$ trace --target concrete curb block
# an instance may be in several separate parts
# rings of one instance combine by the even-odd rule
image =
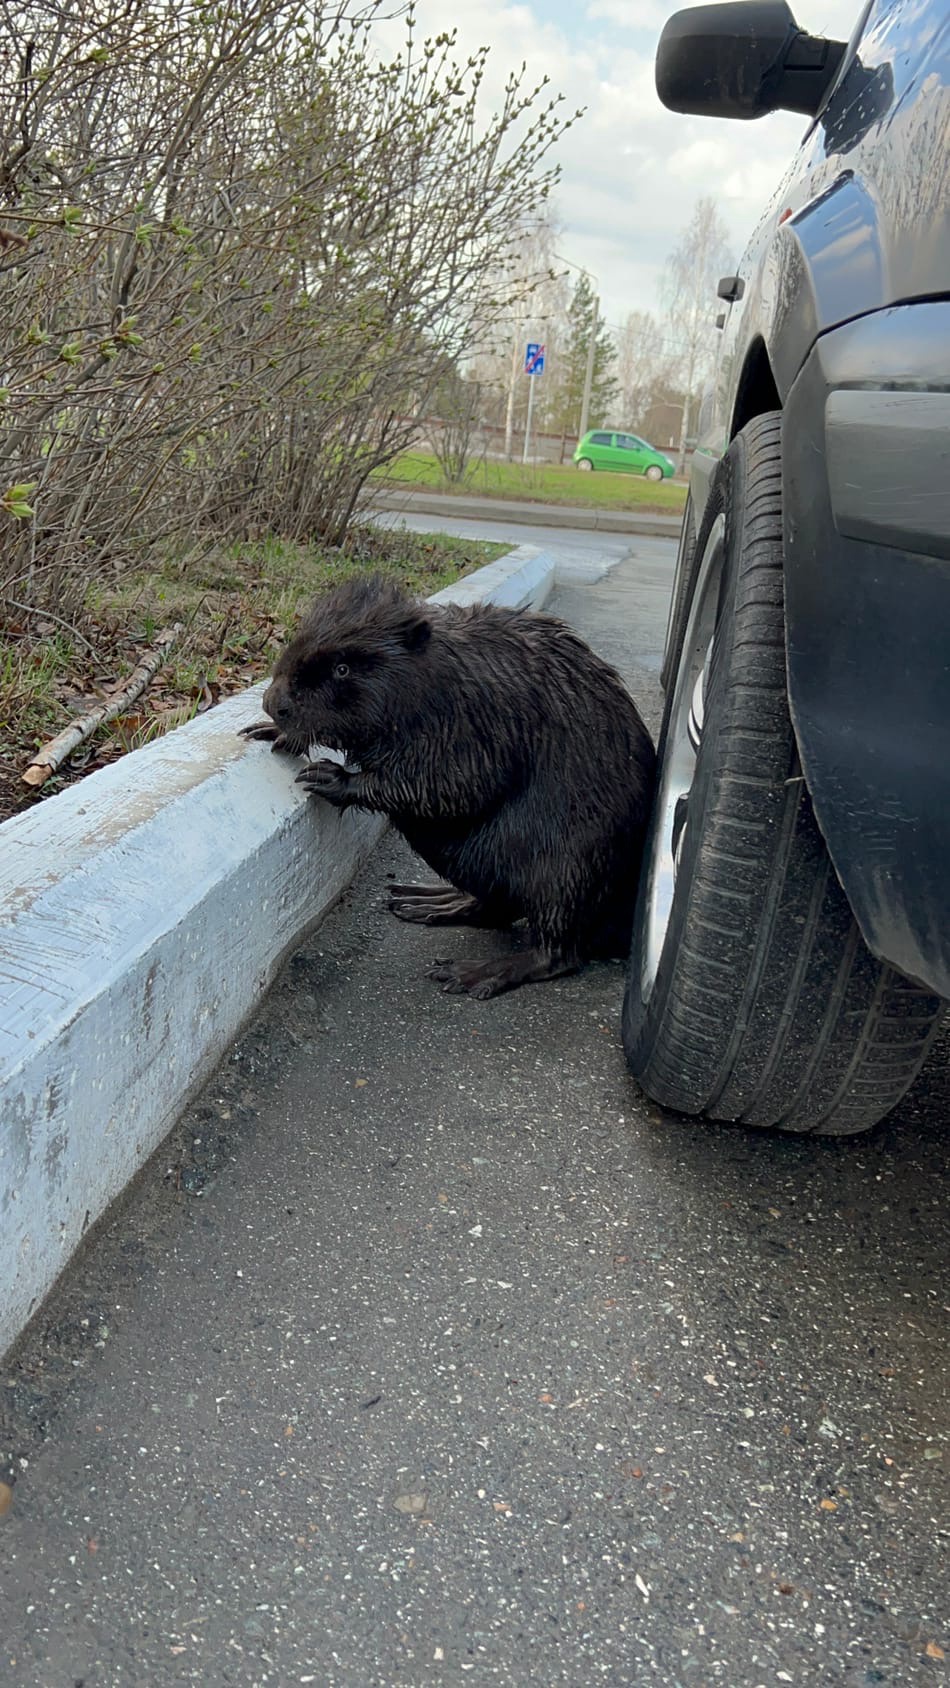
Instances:
[[[382,819],[312,804],[296,785],[285,761],[235,735],[253,717],[264,687],[258,686],[0,826],[0,1355],[14,1341],[51,1288],[82,1238],[156,1148],[254,1009],[287,953],[336,901],[384,830]],[[541,606],[553,585],[555,561],[537,548],[523,545],[432,600]]]

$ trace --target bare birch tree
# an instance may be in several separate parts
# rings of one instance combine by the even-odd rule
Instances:
[[[716,284],[730,266],[728,235],[714,200],[703,196],[696,203],[691,221],[667,261],[665,283],[669,335],[679,348],[677,382],[684,394],[679,453],[679,470],[683,471],[691,418],[699,391],[711,370],[715,354]]]
[[[473,366],[485,395],[495,394],[495,412],[505,429],[504,450],[506,457],[513,457],[516,432],[524,429],[528,380],[522,370],[527,341],[536,340],[546,345],[546,371],[535,394],[535,419],[542,426],[551,407],[552,370],[556,370],[568,335],[570,291],[565,270],[555,254],[562,232],[553,214],[547,213],[527,219],[519,237],[515,259],[507,280],[511,292],[509,306],[486,333]]]
[[[616,335],[616,360],[615,373],[620,395],[621,417],[625,427],[643,430],[645,418],[652,404],[669,389],[674,376],[678,359],[663,326],[651,312],[633,311],[628,314]]]

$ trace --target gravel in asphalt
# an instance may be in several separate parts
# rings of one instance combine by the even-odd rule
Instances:
[[[97,1233],[0,1376],[11,1505],[0,1521],[0,1680],[20,1688],[298,1684],[361,1688],[476,1681],[584,1688],[593,1685],[919,1684],[946,1680],[947,1572],[947,1042],[900,1111],[867,1140],[803,1141],[674,1119],[647,1102],[627,1075],[617,1034],[623,970],[611,965],[483,1004],[444,996],[423,975],[435,956],[506,942],[488,932],[430,933],[401,926],[383,911],[386,880],[413,872],[406,850],[390,839],[329,920],[291,960],[257,1016],[175,1132]],[[631,555],[597,585],[563,589],[554,605],[622,668],[653,724],[672,547]]]

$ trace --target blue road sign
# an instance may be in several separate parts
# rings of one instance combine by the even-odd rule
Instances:
[[[524,372],[529,375],[537,375],[543,373],[545,348],[544,344],[534,343],[527,343],[524,367]]]

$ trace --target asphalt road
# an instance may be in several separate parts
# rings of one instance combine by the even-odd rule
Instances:
[[[14,1501],[0,1524],[0,1681],[22,1688],[314,1683],[326,1688],[465,1683],[756,1688],[774,1684],[924,1684],[946,1680],[947,1613],[947,1043],[897,1115],[869,1139],[807,1142],[664,1117],[628,1080],[617,1038],[622,972],[612,965],[484,1004],[442,996],[423,974],[435,956],[505,941],[486,933],[430,934],[401,927],[381,909],[386,876],[406,876],[406,852],[391,841],[322,929],[292,959],[254,1024],[79,1262],[1,1378]],[[557,603],[623,671],[653,722],[672,546],[642,545],[599,583],[562,589]]]
[[[667,511],[631,510],[563,505],[538,501],[488,498],[475,494],[447,494],[428,491],[399,490],[392,486],[380,492],[370,510],[375,519],[383,512],[394,511],[409,515],[425,515],[427,529],[437,526],[444,531],[458,519],[504,522],[508,533],[526,524],[542,526],[546,529],[597,530],[602,533],[660,537],[678,539],[682,513]]]
[[[635,543],[637,560],[642,566],[658,569],[662,592],[668,594],[668,583],[675,558],[675,549],[668,540],[651,536],[638,537],[634,542],[629,534],[572,531],[524,522],[513,527],[503,518],[488,520],[452,516],[439,518],[438,528],[459,537],[511,544],[536,546],[556,558],[560,575],[575,585],[597,580],[631,553],[631,546]],[[373,517],[378,524],[418,532],[431,532],[435,524],[432,516],[408,511],[378,512]],[[651,638],[655,642],[652,606],[647,616]],[[665,628],[665,610],[660,637],[661,644]]]

